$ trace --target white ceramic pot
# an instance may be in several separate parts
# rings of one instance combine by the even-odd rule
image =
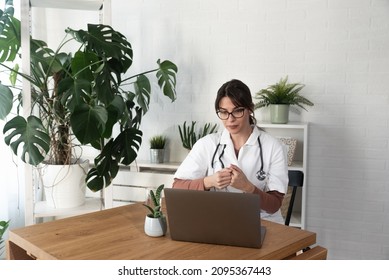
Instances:
[[[46,200],[49,207],[56,208],[71,208],[83,205],[85,202],[86,185],[85,180],[89,167],[89,162],[88,160],[78,164],[64,165],[44,165],[40,171],[42,178]]]
[[[154,237],[158,237],[163,236],[166,234],[167,228],[167,224],[166,219],[165,217],[159,218],[155,218],[147,216],[146,216],[145,220],[144,229],[145,233],[149,236]]]
[[[276,124],[284,124],[288,123],[289,119],[289,105],[283,104],[271,104],[270,107],[270,115],[271,123]]]

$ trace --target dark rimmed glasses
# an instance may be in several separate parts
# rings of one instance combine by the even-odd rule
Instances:
[[[217,110],[217,116],[222,120],[227,120],[231,114],[234,118],[240,118],[244,116],[244,114],[245,108],[243,107],[237,107],[239,108],[235,108],[232,112],[228,112],[227,110],[221,109]]]

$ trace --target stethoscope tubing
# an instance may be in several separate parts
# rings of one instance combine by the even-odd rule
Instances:
[[[257,179],[261,181],[265,180],[267,176],[265,172],[263,170],[263,155],[262,146],[259,135],[258,137],[257,139],[260,150],[260,153],[261,167],[259,171],[257,171],[256,176]],[[222,151],[219,156],[218,158],[222,168],[226,167],[225,166],[221,158],[224,154],[225,148],[226,148],[226,144],[222,144],[219,142],[216,147],[215,151],[212,157],[211,166],[213,169],[214,167],[214,161],[217,153],[220,147],[222,147]]]

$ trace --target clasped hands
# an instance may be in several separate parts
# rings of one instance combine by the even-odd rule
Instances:
[[[239,189],[245,192],[251,192],[254,186],[249,181],[246,176],[243,172],[238,166],[232,164],[228,167],[220,170],[212,175],[205,178],[204,181],[206,188],[210,189],[212,187],[219,189],[224,189],[229,186]]]

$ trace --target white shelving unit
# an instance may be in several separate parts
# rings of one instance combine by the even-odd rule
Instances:
[[[76,10],[95,11],[99,13],[98,17],[100,23],[111,25],[111,0],[70,0],[66,1],[50,0],[20,0],[21,22],[22,52],[22,71],[28,75],[30,72],[30,44],[31,22],[34,20],[31,15],[31,8],[37,8],[68,9]],[[33,173],[31,166],[24,164],[24,168],[25,205],[24,209],[25,213],[25,225],[35,224],[38,218],[44,219],[50,217],[63,217],[82,214],[102,209],[104,205],[100,197],[91,197],[87,198],[85,204],[79,207],[68,209],[54,209],[47,206],[45,201],[40,201],[35,197]],[[30,113],[31,107],[27,105],[31,103],[31,98],[30,83],[24,79],[23,84],[24,115],[27,117]],[[71,18],[68,23],[71,25]]]
[[[275,137],[289,137],[297,139],[297,144],[292,164],[288,167],[290,171],[291,170],[298,170],[304,172],[304,183],[302,188],[298,188],[298,192],[297,192],[290,224],[290,226],[299,227],[305,230],[306,216],[306,193],[308,185],[307,184],[307,165],[308,143],[308,131],[309,123],[304,123],[290,122],[287,124],[281,124],[261,123],[260,121],[259,126],[261,127],[270,134]]]
[[[297,139],[297,143],[292,164],[287,168],[290,170],[296,170],[304,172],[304,180],[303,187],[298,189],[295,200],[290,226],[297,227],[305,229],[306,217],[306,193],[308,185],[307,184],[307,167],[308,145],[308,131],[309,123],[290,122],[287,124],[275,124],[259,122],[259,126],[274,137],[288,137]],[[174,174],[180,164],[179,162],[156,164],[145,162],[136,162],[131,165],[131,171],[150,173],[169,174]]]

